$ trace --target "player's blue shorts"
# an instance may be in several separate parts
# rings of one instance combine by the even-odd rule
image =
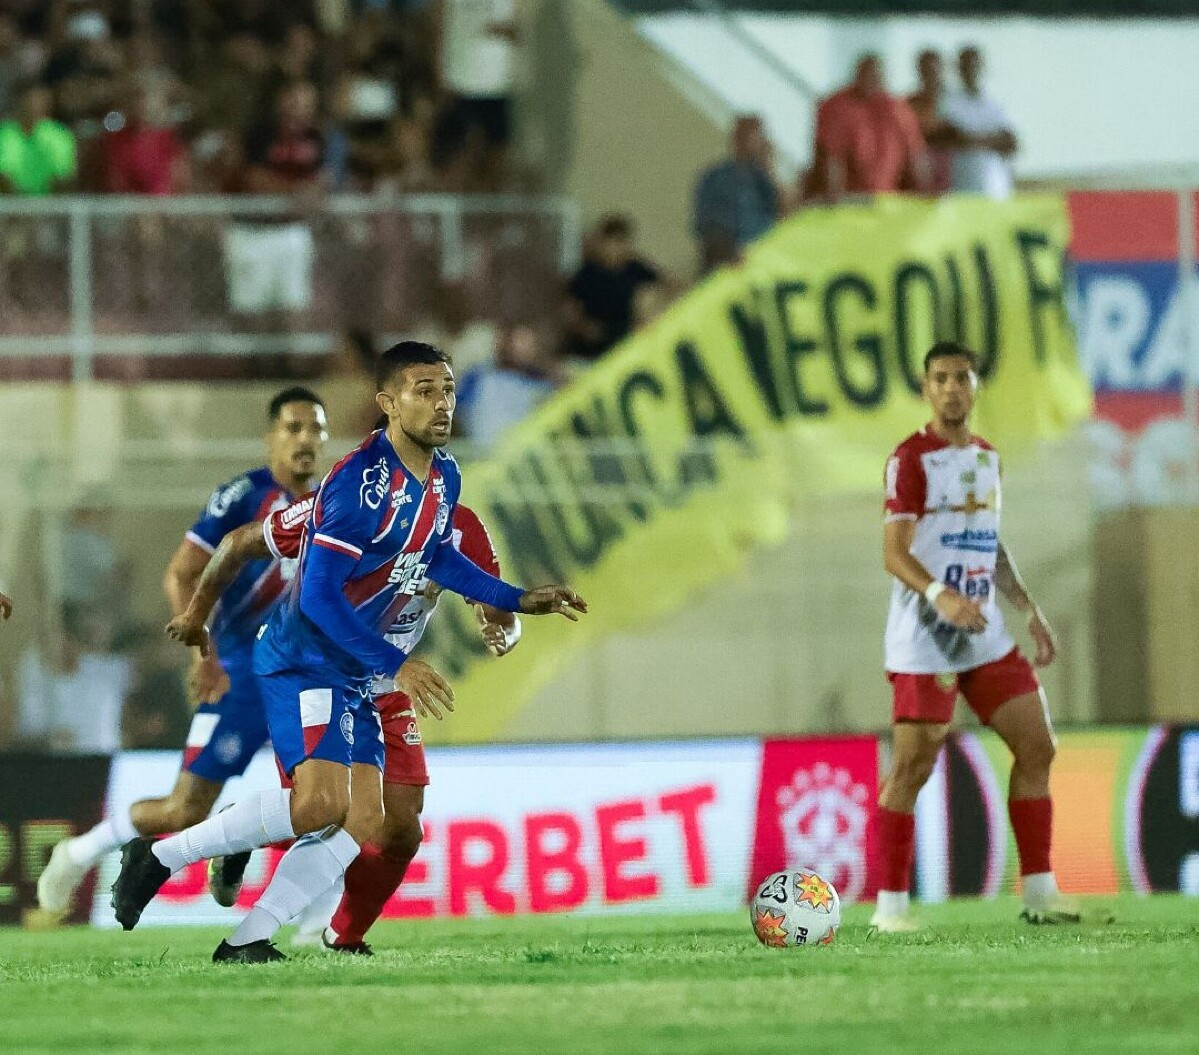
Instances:
[[[347,683],[326,671],[286,671],[258,676],[271,738],[281,770],[288,778],[301,762],[313,758],[346,764],[363,763],[383,769],[385,755],[382,726],[367,683]]]
[[[216,703],[199,705],[194,714],[184,750],[183,769],[203,779],[220,784],[244,773],[255,753],[267,742],[269,735],[258,682],[247,660],[245,664],[225,665],[231,684],[229,692]]]

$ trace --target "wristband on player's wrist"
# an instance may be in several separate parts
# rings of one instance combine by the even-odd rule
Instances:
[[[934,579],[923,591],[923,595],[929,604],[935,607],[937,599],[947,590],[947,586],[943,583]]]

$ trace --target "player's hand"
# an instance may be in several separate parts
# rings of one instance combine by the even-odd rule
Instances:
[[[409,659],[401,666],[394,679],[397,690],[405,694],[411,700],[418,715],[443,720],[442,708],[449,713],[453,711],[454,692],[448,682],[430,665],[422,661]]]
[[[1039,609],[1034,608],[1029,618],[1028,627],[1036,647],[1034,666],[1039,667],[1045,667],[1052,663],[1056,657],[1057,651],[1057,643],[1056,636],[1042,613]]]
[[[977,633],[985,631],[988,622],[982,612],[980,604],[951,588],[947,588],[937,597],[935,608],[944,621],[956,627]]]
[[[230,691],[231,684],[227,673],[215,655],[202,656],[197,652],[188,674],[187,683],[190,698],[193,706],[217,702]]]
[[[493,656],[502,657],[512,650],[516,643],[514,640],[510,645],[508,634],[503,626],[489,620],[483,605],[478,603],[472,606],[484,643]]]
[[[586,613],[588,609],[585,601],[571,590],[562,586],[551,585],[524,592],[520,599],[520,611],[525,614],[536,615],[559,614],[573,621],[578,621],[578,613]]]
[[[11,600],[7,595],[0,593],[0,619],[7,620],[10,618],[13,608],[13,604]]]
[[[198,648],[203,658],[209,658],[212,653],[211,640],[209,630],[202,620],[192,617],[188,611],[171,620],[165,628],[165,632],[168,637],[186,646]]]

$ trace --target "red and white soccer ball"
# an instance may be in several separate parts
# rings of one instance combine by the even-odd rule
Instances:
[[[783,948],[832,944],[840,923],[840,903],[838,895],[832,884],[810,869],[777,872],[767,877],[756,890],[750,906],[751,923],[760,942],[765,946]]]

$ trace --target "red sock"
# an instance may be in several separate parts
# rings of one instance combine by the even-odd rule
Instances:
[[[1052,800],[1048,796],[1043,798],[1010,800],[1008,804],[1009,814],[1019,855],[1021,875],[1051,872],[1050,853],[1052,834]]]
[[[380,916],[385,905],[402,881],[409,861],[389,856],[373,845],[364,845],[346,873],[344,894],[330,925],[338,937],[338,944],[351,944],[361,942],[369,929]]]
[[[915,852],[915,822],[913,813],[894,812],[879,805],[875,817],[879,848],[880,876],[879,889],[896,892],[908,891]]]

